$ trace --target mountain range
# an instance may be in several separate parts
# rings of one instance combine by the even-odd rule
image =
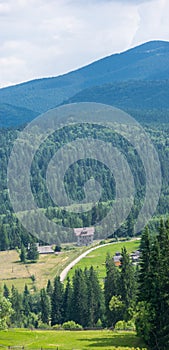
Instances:
[[[74,102],[89,101],[104,103],[118,107],[131,112],[137,118],[144,122],[169,122],[169,42],[163,41],[150,41],[121,53],[109,56],[71,72],[60,76],[49,78],[37,79],[13,86],[0,89],[0,127],[18,126],[26,123],[33,119],[38,115],[61,104]]]

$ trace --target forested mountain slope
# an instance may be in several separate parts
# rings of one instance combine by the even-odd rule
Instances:
[[[31,111],[28,116],[27,111],[23,110],[22,119],[23,124],[33,118],[38,114],[55,107],[71,97],[81,90],[95,86],[101,86],[105,84],[111,84],[114,82],[126,82],[127,85],[129,80],[139,81],[141,80],[152,81],[158,81],[153,83],[152,96],[150,90],[150,100],[152,100],[154,95],[154,89],[156,90],[159,81],[169,79],[169,42],[161,41],[153,41],[141,45],[121,53],[111,55],[86,66],[64,75],[52,78],[38,79],[6,88],[0,89],[0,117],[1,125],[5,126],[14,125],[13,121],[5,116],[10,114],[11,118],[16,119],[16,125],[20,124],[20,119],[16,118],[16,111],[19,106],[18,112],[20,115],[20,108],[25,108]],[[139,84],[139,95],[144,93],[144,87]],[[118,88],[116,94],[121,93]],[[129,88],[130,90],[131,84],[129,81]],[[163,90],[162,92],[162,100],[163,98]],[[159,82],[160,85],[164,83]],[[123,96],[120,94],[119,98]],[[6,105],[11,105],[14,107],[8,106]]]

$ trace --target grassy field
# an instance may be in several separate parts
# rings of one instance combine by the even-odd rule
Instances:
[[[3,286],[5,282],[7,286],[10,287],[14,284],[18,289],[18,290],[22,291],[26,283],[30,290],[35,285],[38,289],[46,286],[48,279],[53,280],[55,276],[60,274],[61,272],[68,264],[85,251],[92,247],[77,247],[72,250],[64,250],[57,255],[40,255],[39,259],[37,263],[32,263],[22,264],[19,259],[19,255],[17,251],[0,252],[0,286]],[[92,265],[97,269],[101,282],[105,276],[105,262],[106,256],[108,252],[113,256],[116,251],[120,251],[122,247],[126,246],[128,252],[138,249],[139,245],[139,241],[137,239],[136,241],[120,242],[108,245],[109,246],[100,246],[100,248],[94,251],[89,254],[70,270],[69,275],[71,278],[77,266],[82,268],[89,267]],[[33,284],[31,277],[33,274],[35,277],[35,281]]]
[[[24,346],[25,349],[40,349],[41,348],[46,349],[52,349],[65,350],[79,350],[86,349],[109,350],[115,350],[119,346],[121,350],[127,350],[135,348],[143,348],[144,346],[140,339],[136,336],[134,332],[113,332],[108,330],[96,331],[39,331],[35,331],[20,329],[15,329],[7,331],[0,331],[0,348],[11,346],[15,347],[18,346]]]
[[[80,247],[73,250],[63,251],[57,255],[40,255],[39,259],[37,263],[31,263],[23,264],[20,262],[19,255],[15,250],[4,252],[0,252],[0,286],[3,286],[4,283],[6,283],[8,287],[11,287],[13,283],[20,291],[23,290],[25,284],[27,284],[30,289],[34,286],[31,277],[33,274],[36,279],[34,284],[37,288],[41,288],[46,286],[48,279],[53,280],[56,275],[59,275],[64,268],[68,264],[83,252],[89,248],[86,247]]]
[[[118,251],[120,252],[124,245],[129,253],[139,248],[140,241],[138,240],[133,240],[135,241],[120,242],[111,244],[106,246],[102,246],[98,249],[90,253],[71,269],[68,274],[68,275],[71,279],[74,273],[74,272],[77,267],[84,269],[85,267],[89,268],[92,264],[96,270],[97,270],[100,281],[102,282],[104,278],[106,273],[105,266],[105,262],[107,253],[108,253],[112,256]]]

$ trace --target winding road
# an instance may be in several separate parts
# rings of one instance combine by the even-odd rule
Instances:
[[[65,279],[67,275],[71,268],[75,266],[80,260],[86,256],[91,252],[97,249],[101,248],[105,246],[119,243],[119,241],[115,242],[109,243],[104,244],[91,248],[83,253],[69,264],[61,273],[60,276],[60,280],[62,283]],[[136,238],[132,238],[130,241],[136,240],[140,240],[140,237],[134,237]],[[126,242],[130,242],[128,241],[123,241],[124,243]]]

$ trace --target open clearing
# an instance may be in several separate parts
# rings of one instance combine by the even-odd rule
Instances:
[[[38,289],[46,286],[48,279],[54,280],[55,276],[60,274],[63,269],[73,260],[87,249],[87,247],[82,247],[80,248],[76,248],[72,250],[67,251],[63,251],[57,255],[53,254],[48,254],[40,255],[37,263],[30,263],[24,264],[20,262],[19,256],[18,252],[14,250],[10,251],[0,252],[0,283],[1,287],[5,282],[8,287],[15,285],[20,291],[23,290],[25,284],[27,284],[30,289],[35,285]],[[33,274],[35,277],[35,283],[33,283],[31,277]]]
[[[8,331],[0,331],[0,347],[15,346],[24,346],[24,349],[31,349],[31,350],[43,348],[52,349],[65,350],[81,350],[86,349],[109,350],[127,350],[140,347],[143,348],[144,346],[140,339],[136,336],[134,332],[113,332],[108,330],[92,331],[39,331],[41,330],[34,331],[22,329],[11,329]],[[120,345],[120,349],[116,348]]]
[[[88,255],[81,260],[69,271],[68,275],[71,279],[74,274],[74,272],[77,267],[80,268],[84,269],[85,267],[89,268],[90,266],[94,266],[98,273],[98,276],[100,280],[101,283],[105,277],[106,273],[105,264],[106,256],[109,252],[110,256],[112,256],[118,251],[120,252],[123,247],[125,246],[129,254],[130,253],[138,249],[139,249],[140,242],[139,239],[131,241],[114,243],[109,245],[104,246],[104,245],[88,254]]]
[[[21,292],[24,288],[26,283],[31,290],[34,286],[39,289],[45,287],[49,278],[52,282],[56,275],[60,275],[66,266],[80,255],[92,247],[77,247],[71,250],[64,250],[56,255],[54,254],[46,254],[40,255],[39,259],[37,263],[30,263],[24,264],[20,262],[18,252],[14,250],[4,252],[0,252],[0,286],[3,286],[5,282],[7,286],[10,287],[14,284]],[[90,253],[71,269],[68,274],[71,278],[75,269],[78,267],[84,268],[93,265],[95,269],[97,269],[99,278],[102,283],[105,276],[105,259],[108,252],[112,257],[116,251],[121,251],[121,248],[125,246],[129,253],[139,248],[139,240],[132,241],[113,243],[109,245],[101,246],[95,250]],[[32,281],[31,277],[33,274],[35,277],[35,282]]]

